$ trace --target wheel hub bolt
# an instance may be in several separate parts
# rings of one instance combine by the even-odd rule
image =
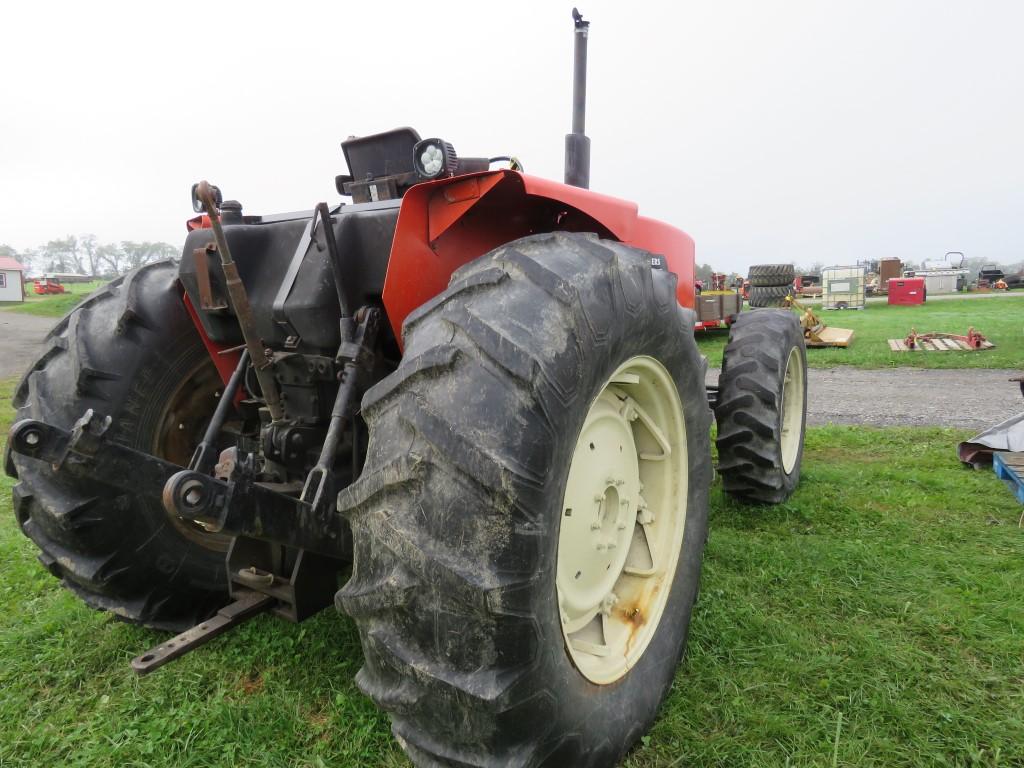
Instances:
[[[644,526],[654,522],[655,518],[654,514],[649,508],[642,496],[638,502],[637,521]]]
[[[600,612],[605,616],[610,616],[613,608],[619,601],[618,596],[613,592],[609,592],[602,600],[600,607]]]

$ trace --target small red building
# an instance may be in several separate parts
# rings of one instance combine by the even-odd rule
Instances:
[[[888,305],[915,305],[924,303],[926,299],[925,279],[918,277],[913,278],[890,278],[888,282]]]

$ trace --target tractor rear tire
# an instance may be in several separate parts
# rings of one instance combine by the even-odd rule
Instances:
[[[748,279],[752,287],[777,286],[791,285],[795,279],[795,267],[791,264],[764,264],[751,266],[748,273]]]
[[[790,497],[799,482],[805,427],[807,395],[806,354],[803,334],[796,316],[788,310],[762,309],[741,314],[731,328],[718,386],[718,397],[716,406],[718,466],[725,492],[745,503],[781,504]]]
[[[778,286],[751,286],[749,296],[749,304],[751,308],[785,307],[785,298],[793,292],[792,284]]]
[[[675,275],[651,267],[650,254],[591,235],[557,233],[532,236],[503,246],[456,271],[447,290],[409,315],[404,324],[405,356],[397,370],[366,393],[361,408],[371,433],[362,477],[339,495],[339,509],[351,521],[355,553],[352,579],[338,592],[337,605],[358,627],[366,660],[355,681],[391,717],[393,732],[416,766],[614,766],[650,726],[673,681],[687,636],[707,530],[710,413],[704,383],[706,363],[693,342],[693,313],[677,306]],[[571,518],[569,477],[576,465],[584,482],[612,482],[596,509],[623,509],[610,535],[644,536],[652,562],[668,551],[677,553],[646,603],[608,601],[592,619],[603,626],[631,624],[620,655],[601,668],[602,652],[618,648],[607,629],[592,644],[569,640],[564,586],[574,578],[563,567],[575,542],[560,543],[560,531],[579,531],[582,539],[604,533],[591,519],[597,497],[587,496]],[[583,430],[609,390],[638,393],[643,375],[620,372],[635,361],[637,371],[662,370],[660,394],[672,397],[676,409],[656,411],[681,428],[674,453],[650,442],[653,432],[607,444]],[[593,463],[601,451],[637,458],[679,473],[674,484],[643,475],[647,501],[673,489],[677,502],[654,510],[665,521],[677,520],[681,539],[646,537],[644,499],[628,494]],[[629,393],[604,413],[609,419],[630,418]],[[616,551],[632,563],[636,540],[629,537]],[[587,578],[617,574],[602,563],[587,573]],[[641,571],[624,568],[622,578]]]
[[[179,463],[187,462],[196,437],[215,406],[220,380],[182,302],[175,262],[166,261],[144,266],[94,292],[66,316],[47,334],[47,348],[20,382],[13,399],[18,419],[36,419],[67,430],[88,409],[114,417],[108,435],[114,441]],[[171,520],[158,499],[116,491],[89,480],[54,471],[49,463],[8,453],[5,469],[19,480],[13,491],[15,515],[23,532],[37,545],[42,564],[91,607],[111,612],[127,621],[177,632],[204,620],[227,601],[223,541]]]

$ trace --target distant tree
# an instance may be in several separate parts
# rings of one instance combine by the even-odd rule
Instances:
[[[63,238],[51,240],[40,249],[46,265],[46,269],[53,272],[72,272],[80,274],[89,274],[81,247],[78,238],[72,234]]]
[[[101,263],[98,253],[100,246],[97,242],[95,235],[89,234],[80,237],[78,243],[86,269],[85,273],[93,277],[99,276]]]
[[[115,244],[101,244],[96,249],[95,255],[101,272],[106,275],[116,275],[120,273],[123,254],[119,246]]]
[[[695,279],[705,281],[705,282],[710,281],[712,274],[715,270],[711,265],[705,264],[697,264],[695,267]]]
[[[35,255],[35,251],[28,251],[20,253],[14,248],[6,244],[0,244],[0,257],[11,258],[19,262],[25,267],[28,272],[32,271]]]
[[[27,272],[34,275],[44,271],[43,262],[43,258],[38,248],[31,248],[17,254],[18,261],[26,267]]]
[[[100,242],[92,233],[77,236],[71,235],[51,240],[44,245],[19,252],[11,246],[0,243],[0,256],[14,258],[23,263],[31,274],[40,274],[48,272],[84,274],[94,277],[105,276],[115,276],[156,260],[179,257],[179,249],[168,243],[157,241],[123,241],[119,244]]]
[[[168,243],[143,241],[145,242],[122,241],[120,245],[123,256],[123,271],[129,271],[148,263],[167,258],[175,258],[178,254],[178,249]]]

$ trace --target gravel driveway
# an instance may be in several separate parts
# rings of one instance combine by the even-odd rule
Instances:
[[[808,389],[808,423],[812,425],[839,424],[886,426],[943,426],[982,430],[1024,410],[1024,402],[1018,384],[1007,381],[1021,373],[1010,370],[987,369],[931,370],[908,368],[869,370],[850,367],[839,367],[828,369],[809,369]],[[708,383],[716,383],[720,370],[711,369],[708,376]]]
[[[1017,384],[1007,381],[1020,372],[988,369],[928,370],[908,368],[874,370],[841,367],[809,370],[808,422],[813,425],[834,424],[870,425],[949,426],[980,430],[1024,410],[1024,403]],[[41,351],[45,335],[58,320],[51,318],[0,311],[0,378],[20,377]],[[717,382],[719,370],[710,369],[708,383]]]
[[[58,322],[57,318],[38,316],[5,311],[0,311],[0,378],[20,377],[42,351],[45,334]]]

